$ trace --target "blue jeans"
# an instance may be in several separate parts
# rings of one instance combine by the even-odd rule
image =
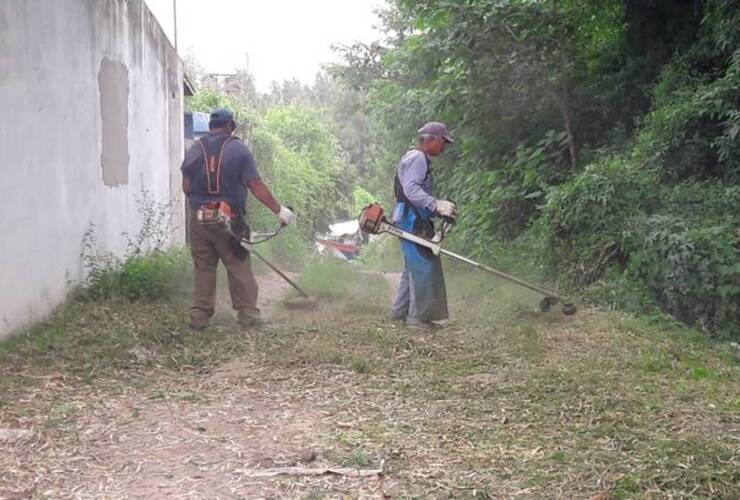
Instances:
[[[398,291],[392,305],[391,315],[393,319],[404,320],[409,324],[414,324],[445,319],[449,317],[447,305],[445,285],[440,256],[436,256],[428,249],[402,239],[401,243],[405,264]],[[394,213],[398,214],[396,224],[402,229],[409,232],[413,231],[417,216],[415,212],[399,202]],[[424,209],[417,209],[421,217],[428,219],[432,217],[432,213]]]

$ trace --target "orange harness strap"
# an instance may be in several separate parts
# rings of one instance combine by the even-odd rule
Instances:
[[[206,171],[207,187],[208,194],[216,194],[220,193],[221,175],[220,176],[221,163],[224,149],[227,143],[232,140],[237,138],[233,136],[227,136],[224,140],[219,150],[218,155],[210,156],[209,158],[207,149],[204,143],[205,138],[199,139],[197,142],[202,150],[204,161],[204,166]]]

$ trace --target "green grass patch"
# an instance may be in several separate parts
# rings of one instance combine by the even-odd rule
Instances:
[[[633,497],[642,490],[638,479],[630,475],[626,475],[619,478],[614,484],[612,488],[612,495],[617,499],[624,499]]]
[[[298,285],[310,295],[322,299],[326,303],[334,303],[347,313],[358,315],[365,315],[386,316],[388,307],[390,291],[388,282],[382,274],[370,271],[366,271],[352,264],[330,258],[315,261],[307,265],[305,269],[297,280]]]
[[[159,300],[168,299],[181,294],[188,286],[192,277],[189,251],[184,248],[175,248],[166,252],[155,250],[147,254],[133,254],[120,259],[107,254],[94,254],[85,257],[89,274],[77,293],[78,299],[93,300],[123,299],[128,300]]]
[[[331,258],[315,260],[306,267],[297,280],[299,284],[312,294],[318,297],[334,299],[349,298],[368,298],[373,292],[384,298],[388,288],[382,274],[364,271],[350,263]]]
[[[345,467],[362,468],[367,468],[373,465],[373,461],[370,455],[361,449],[356,449],[342,461],[341,465]]]
[[[47,321],[41,323],[28,332],[0,346],[0,363],[23,363],[39,370],[56,370],[73,376],[87,383],[92,383],[99,377],[112,375],[121,370],[138,370],[165,366],[175,371],[205,370],[247,348],[243,343],[238,328],[231,326],[214,326],[194,336],[187,327],[187,308],[185,303],[161,301],[152,303],[143,302],[86,300],[70,303],[62,307]]]
[[[565,452],[561,451],[557,451],[559,452],[554,452],[550,457],[550,459],[556,462],[563,462],[566,460],[566,456]]]
[[[77,408],[73,405],[68,403],[60,403],[50,408],[44,421],[43,425],[46,430],[60,430],[71,429],[75,424],[75,416],[77,412]]]
[[[401,244],[399,239],[387,234],[383,234],[371,243],[362,247],[359,258],[359,262],[364,269],[369,270],[383,272],[402,272],[404,265],[404,258],[401,249]]]
[[[359,373],[369,373],[373,371],[373,367],[372,363],[368,358],[361,356],[351,356],[350,361],[350,367],[354,372]]]
[[[511,331],[511,341],[514,345],[517,353],[525,359],[531,362],[541,360],[544,353],[544,348],[542,340],[542,335],[534,325],[528,324],[515,327]]]

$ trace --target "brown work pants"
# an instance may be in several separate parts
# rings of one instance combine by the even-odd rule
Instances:
[[[258,292],[258,286],[252,272],[249,255],[245,260],[238,259],[233,252],[230,240],[234,237],[219,224],[202,224],[197,221],[194,212],[190,215],[190,245],[194,266],[194,288],[191,312],[191,323],[195,326],[206,326],[215,311],[218,261],[221,260],[227,269],[228,284],[233,308],[237,311],[237,318],[241,324],[259,317],[260,312],[256,304]]]

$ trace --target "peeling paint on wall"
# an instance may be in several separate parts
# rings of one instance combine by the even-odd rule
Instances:
[[[183,156],[182,62],[142,0],[0,0],[0,109],[13,123],[0,128],[0,150],[13,159],[13,167],[21,173],[10,182],[0,182],[0,197],[9,207],[43,207],[43,210],[20,210],[0,221],[0,243],[0,341],[44,318],[68,297],[75,281],[83,278],[89,270],[80,257],[86,232],[95,225],[96,249],[119,257],[127,251],[127,235],[136,234],[143,223],[139,186],[148,191],[158,203],[173,203],[173,214],[183,217],[184,207],[179,166]],[[41,140],[29,142],[29,130],[36,130],[43,123]],[[184,232],[179,228],[172,235],[172,243],[184,242]]]
[[[113,187],[128,184],[129,170],[128,131],[128,102],[129,92],[128,69],[126,65],[105,57],[101,62],[98,78],[102,131],[102,144],[101,165],[103,177],[103,181],[106,186]]]

